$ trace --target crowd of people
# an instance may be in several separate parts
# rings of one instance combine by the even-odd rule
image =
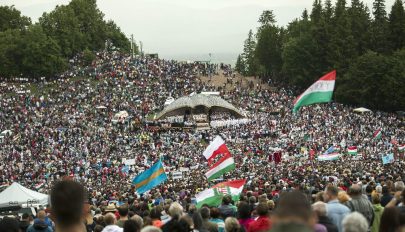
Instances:
[[[268,85],[261,80],[246,80],[235,75],[229,66],[189,63],[142,57],[134,59],[118,53],[99,53],[92,66],[81,68],[73,66],[71,71],[58,78],[32,83],[3,82],[0,88],[0,132],[10,130],[12,135],[3,137],[0,143],[0,186],[18,182],[24,186],[48,194],[55,181],[67,176],[82,184],[87,192],[89,204],[101,212],[111,206],[111,202],[129,206],[131,212],[143,219],[147,216],[152,217],[153,204],[171,207],[166,202],[178,202],[185,212],[193,211],[192,205],[195,194],[213,185],[203,177],[207,169],[206,161],[202,154],[209,142],[219,135],[225,140],[238,168],[224,175],[223,179],[247,178],[247,183],[244,187],[244,194],[249,196],[249,215],[257,213],[255,204],[259,202],[259,197],[264,195],[275,204],[282,204],[281,194],[298,190],[309,198],[325,190],[329,184],[347,192],[353,184],[361,183],[363,194],[370,185],[377,191],[380,187],[390,194],[395,192],[395,183],[405,180],[405,168],[404,153],[397,148],[405,142],[404,120],[395,114],[378,111],[360,114],[352,112],[352,107],[336,103],[320,104],[302,108],[298,114],[292,114],[293,100],[298,94],[291,89],[279,86],[263,87]],[[214,114],[215,121],[224,122],[207,130],[201,131],[162,127],[153,121],[153,115],[161,111],[168,97],[177,98],[203,91],[217,91],[248,116],[242,123],[233,123],[228,114]],[[140,197],[131,183],[134,177],[161,159],[170,179]],[[331,148],[342,154],[338,161],[318,161],[315,157]],[[203,75],[210,76],[211,81],[225,75],[227,79],[223,86],[216,86],[210,82],[201,81]],[[126,122],[114,124],[111,119],[120,111],[127,111],[129,116]],[[396,158],[393,163],[383,165],[380,157],[392,152]],[[347,155],[348,146],[357,146],[358,156]],[[382,130],[382,139],[373,139],[372,134],[377,130]],[[171,179],[172,172],[184,172],[181,179]],[[135,163],[124,169],[127,159],[135,159]],[[161,209],[160,213],[165,212],[170,219],[170,209]],[[338,227],[340,232],[344,223],[339,221]],[[229,225],[237,225],[230,217]],[[280,154],[280,158],[274,159],[275,154]],[[206,212],[199,212],[206,218]]]

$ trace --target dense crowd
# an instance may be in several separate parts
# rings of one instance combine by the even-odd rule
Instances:
[[[254,205],[259,202],[259,196],[263,196],[277,204],[282,193],[298,189],[309,198],[332,185],[346,191],[354,184],[361,183],[364,195],[368,186],[377,191],[378,185],[390,193],[395,193],[395,183],[405,179],[405,168],[404,153],[398,150],[398,146],[405,143],[404,124],[396,114],[376,111],[362,114],[352,113],[352,107],[334,103],[315,105],[302,108],[298,114],[291,113],[292,105],[297,93],[284,87],[272,86],[266,89],[267,84],[260,80],[248,81],[236,76],[229,66],[170,61],[153,58],[137,58],[133,60],[118,53],[106,54],[101,52],[92,66],[84,68],[73,66],[71,71],[56,79],[24,84],[3,82],[0,87],[0,132],[10,130],[11,135],[2,137],[0,148],[0,186],[18,182],[26,187],[48,193],[53,183],[64,176],[69,176],[86,187],[90,204],[95,207],[94,214],[99,213],[115,202],[119,205],[129,203],[132,213],[141,217],[152,216],[151,205],[159,205],[163,202],[179,202],[186,211],[190,211],[196,193],[211,186],[203,176],[207,169],[206,160],[201,154],[210,141],[218,134],[223,137],[235,160],[237,168],[223,176],[223,179],[247,178],[247,183],[244,188],[244,195],[248,197],[249,213],[257,213]],[[161,110],[168,97],[177,98],[202,91],[218,91],[227,100],[245,113],[248,119],[241,123],[227,114],[221,113],[212,115],[215,125],[211,130],[200,131],[161,127],[153,119],[153,115]],[[131,183],[133,177],[148,168],[160,158],[163,162],[170,179],[147,193],[139,196]],[[315,157],[332,147],[343,155],[337,161],[319,162]],[[128,111],[129,118],[121,123],[112,123],[113,116],[120,111]],[[226,75],[227,81],[223,86],[213,86],[211,80],[218,77],[212,74]],[[382,165],[381,156],[393,152],[396,158],[394,163]],[[348,146],[357,146],[358,156],[350,156],[345,154]],[[125,159],[135,159],[136,163],[124,171]],[[372,138],[372,133],[380,129],[384,135],[378,140]],[[170,175],[179,171],[183,172],[182,178],[174,180]],[[206,82],[201,80],[203,76],[210,76],[211,81]],[[162,208],[156,211],[169,213],[169,209]],[[274,153],[281,154],[281,159],[274,159]]]

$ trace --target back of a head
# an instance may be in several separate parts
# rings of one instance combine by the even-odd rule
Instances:
[[[321,201],[317,202],[313,204],[312,203],[312,208],[317,215],[320,216],[325,216],[327,215],[327,211],[326,204],[323,202],[319,202]]]
[[[362,190],[361,186],[357,184],[353,184],[349,189],[349,195],[352,196],[358,196],[362,194]]]
[[[139,232],[141,228],[136,221],[132,220],[128,220],[124,222],[123,228],[123,232]]]
[[[30,216],[28,213],[24,213],[22,216],[22,220],[28,221]]]
[[[128,216],[128,214],[129,210],[127,205],[123,205],[119,207],[118,208],[118,212],[120,216],[120,217],[124,217]]]
[[[136,214],[134,215],[129,219],[135,221],[139,226],[141,229],[143,226],[143,221],[142,216],[141,218],[140,216]]]
[[[220,210],[216,207],[214,207],[210,209],[210,216],[213,218],[220,218],[221,214]]]
[[[233,217],[228,217],[227,219],[226,217],[225,224],[225,231],[228,232],[236,232],[240,231],[241,227],[241,226],[237,219]]]
[[[238,206],[238,214],[240,219],[247,219],[251,217],[251,211],[250,211],[251,209],[248,203],[244,202],[240,202]]]
[[[203,224],[203,219],[200,213],[198,212],[194,212],[192,216],[193,226],[194,224],[194,229],[200,230],[201,228],[202,230]]]
[[[104,223],[107,225],[114,225],[116,223],[116,219],[114,214],[112,213],[107,213],[104,217]]]
[[[206,207],[202,207],[200,210],[200,213],[203,219],[209,219],[210,217],[210,209]]]
[[[369,225],[367,220],[361,213],[355,212],[353,212],[344,217],[343,221],[342,219],[342,223],[343,231],[345,232],[367,232],[368,230]]]
[[[142,227],[141,232],[162,232],[162,230],[157,227],[153,226],[147,226],[143,228]]]
[[[85,198],[85,191],[82,185],[76,182],[68,180],[65,180],[56,182],[52,188],[50,196],[51,206],[52,215],[54,219],[56,224],[63,227],[67,227],[75,225],[81,223],[82,218],[83,206]]]
[[[183,208],[178,202],[174,202],[170,205],[169,210],[169,215],[173,218],[177,218],[178,220],[181,216],[183,212]]]
[[[153,219],[155,219],[160,220],[161,216],[162,208],[159,206],[155,206],[151,209],[150,213],[150,217]]]
[[[404,182],[402,181],[398,181],[394,183],[395,189],[395,191],[403,191],[405,188]]]
[[[269,209],[267,203],[259,203],[257,207],[256,208],[256,212],[257,212],[259,216],[267,216],[269,212]]]
[[[279,219],[283,221],[291,219],[298,220],[303,222],[308,223],[312,217],[312,209],[310,203],[304,194],[298,191],[291,191],[293,192],[288,192],[281,194],[280,198],[276,207],[273,215]]]
[[[384,208],[383,214],[381,216],[380,222],[380,226],[379,231],[394,231],[398,228],[401,223],[400,222],[400,212],[398,208],[396,207],[386,207],[388,208]]]
[[[337,197],[339,192],[339,190],[336,186],[332,185],[329,185],[326,189],[326,193],[332,196]]]
[[[379,204],[381,201],[381,195],[377,192],[376,191],[371,194],[372,203],[375,204]]]
[[[19,222],[16,219],[8,217],[4,217],[1,221],[0,219],[0,231],[3,232],[20,232]]]

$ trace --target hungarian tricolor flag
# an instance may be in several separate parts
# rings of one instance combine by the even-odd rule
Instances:
[[[205,175],[209,181],[213,180],[230,171],[235,169],[235,163],[233,158],[229,153],[227,154],[226,154],[217,162],[211,166]]]
[[[373,134],[373,139],[376,140],[381,139],[382,135],[382,133],[381,129],[376,130]]]
[[[293,112],[297,112],[302,106],[310,105],[316,103],[320,103],[329,102],[331,101],[335,84],[336,76],[336,70],[331,71],[333,72],[328,73],[322,77],[308,88],[307,90],[295,99],[294,103]]]
[[[234,160],[229,151],[223,139],[218,135],[210,144],[203,153],[204,157],[208,160],[208,164],[210,165],[208,172],[205,174],[209,182],[210,181],[219,177],[225,173],[235,169],[235,164]],[[218,157],[219,160],[216,163],[212,164],[212,162]]]
[[[230,153],[226,145],[224,140],[219,136],[217,136],[209,145],[203,153],[204,157],[207,159],[209,164],[211,164],[212,160],[214,160],[217,156],[221,154],[226,155],[230,154]]]
[[[223,182],[217,184],[210,188],[203,191],[196,195],[197,207],[199,208],[206,204],[206,205],[211,206],[217,206],[221,204],[222,198],[225,195],[231,195],[233,200],[235,201],[239,200],[239,197],[241,193],[246,182],[245,178],[240,180],[236,180]]]
[[[357,147],[355,146],[351,146],[349,147],[348,148],[348,154],[355,155],[357,155]]]
[[[401,152],[405,151],[405,144],[401,145],[399,145],[398,148],[399,152]]]

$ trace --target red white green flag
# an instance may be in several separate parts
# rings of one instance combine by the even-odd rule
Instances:
[[[355,146],[351,146],[349,147],[348,148],[348,154],[355,155],[357,155],[357,147]]]
[[[382,135],[382,133],[381,129],[376,130],[373,134],[373,138],[374,140],[378,140],[381,139]]]
[[[405,151],[405,144],[401,145],[399,145],[398,148],[399,152],[401,152]]]
[[[225,154],[219,161],[212,165],[205,175],[207,177],[208,181],[211,181],[230,171],[235,169],[235,163],[233,157],[228,153],[229,154]]]
[[[197,207],[199,208],[203,206],[204,205],[212,206],[216,206],[220,205],[223,196],[226,195],[231,195],[233,200],[235,201],[239,200],[239,197],[241,193],[246,182],[246,179],[243,179],[239,180],[235,180],[223,182],[217,184],[212,187],[201,192],[196,195]]]
[[[293,112],[297,112],[302,106],[310,105],[316,103],[320,103],[329,102],[331,101],[335,84],[336,76],[336,70],[331,71],[333,72],[328,73],[322,77],[308,88],[307,90],[295,99],[294,103]]]

